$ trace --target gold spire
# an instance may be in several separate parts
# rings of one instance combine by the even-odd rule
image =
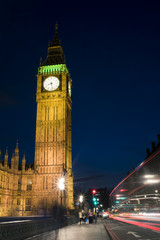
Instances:
[[[24,153],[22,161],[22,170],[25,171],[26,160],[25,157],[25,153]]]
[[[6,151],[5,156],[8,156],[8,147],[6,147]]]
[[[8,148],[7,146],[5,155],[4,159],[4,163],[5,167],[7,167],[8,159]]]
[[[26,161],[25,154],[26,153],[24,153],[22,161]]]

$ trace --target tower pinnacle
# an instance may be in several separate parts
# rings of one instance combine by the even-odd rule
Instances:
[[[18,140],[17,141],[15,150],[15,154],[19,154],[19,153]]]
[[[6,151],[4,161],[4,166],[7,167],[8,159],[8,148],[6,148]]]
[[[62,47],[60,41],[58,37],[58,25],[56,22],[55,27],[55,32],[54,37],[50,44],[49,44],[47,57],[43,64],[42,65],[42,66],[57,65],[61,64],[65,64],[65,60]]]

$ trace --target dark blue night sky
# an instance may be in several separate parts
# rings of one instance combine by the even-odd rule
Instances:
[[[59,35],[66,58],[67,66],[70,70],[73,86],[72,136],[73,156],[73,169],[75,178],[93,177],[76,185],[87,188],[94,187],[105,187],[112,188],[130,171],[144,160],[146,148],[151,146],[151,142],[156,140],[156,135],[160,133],[160,5],[145,1],[145,4],[133,5],[119,1],[106,5],[95,5],[74,6],[61,2],[59,5],[53,1],[16,1],[4,2],[1,8],[0,23],[0,44],[1,48],[0,67],[1,76],[0,99],[0,148],[3,154],[7,145],[10,158],[18,138],[21,158],[24,152],[28,163],[34,161],[34,153],[36,110],[36,76],[41,57],[45,60],[49,40],[54,37],[54,26],[57,20],[59,27]]]

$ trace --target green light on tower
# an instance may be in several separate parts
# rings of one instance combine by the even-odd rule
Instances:
[[[43,74],[49,74],[61,72],[67,72],[67,73],[69,72],[66,66],[66,64],[60,64],[56,65],[52,65],[44,66],[40,66],[38,70],[38,73]]]

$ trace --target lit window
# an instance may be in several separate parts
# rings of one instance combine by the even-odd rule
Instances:
[[[32,190],[32,178],[31,177],[27,177],[27,190]]]

